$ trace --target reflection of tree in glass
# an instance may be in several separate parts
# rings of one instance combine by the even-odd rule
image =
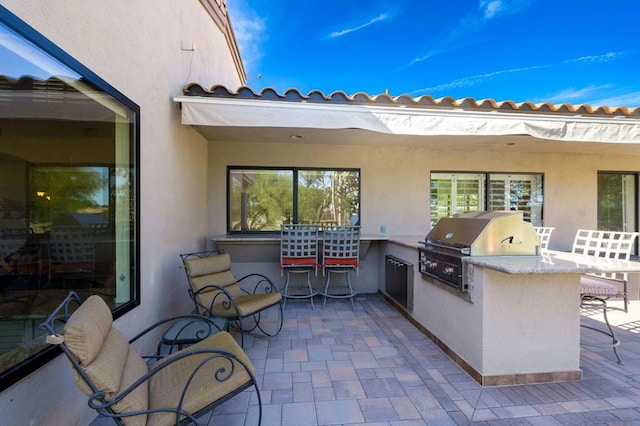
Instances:
[[[254,230],[278,230],[281,223],[290,223],[295,221],[299,223],[332,223],[349,224],[352,217],[356,218],[359,211],[359,173],[354,171],[313,170],[298,170],[296,190],[296,207],[294,216],[294,185],[292,181],[294,170],[233,170],[230,175],[229,213],[231,229],[247,231]]]
[[[341,171],[343,172],[333,172],[332,196],[333,218],[339,225],[346,225],[351,224],[352,217],[357,214],[359,209],[358,202],[359,180],[357,173]]]
[[[33,202],[31,217],[33,222],[40,223],[51,222],[62,216],[80,212],[93,208],[101,207],[94,197],[105,185],[104,176],[94,169],[87,167],[64,167],[62,168],[39,168],[32,170],[31,178],[32,188],[36,193],[32,194]]]
[[[292,187],[290,175],[284,175],[276,173],[258,173],[254,175],[253,185],[245,185],[243,190],[247,198],[246,203],[247,207],[246,220],[246,224],[241,225],[241,230],[275,230],[280,228],[280,224],[292,217]]]
[[[298,223],[319,223],[322,216],[322,212],[326,208],[327,204],[325,193],[326,185],[324,181],[324,171],[302,171],[299,173],[298,186]]]
[[[359,173],[352,171],[334,171],[312,170],[300,172],[298,192],[299,196],[298,202],[299,222],[304,223],[321,223],[345,225],[351,223],[352,216],[357,216],[358,210]]]

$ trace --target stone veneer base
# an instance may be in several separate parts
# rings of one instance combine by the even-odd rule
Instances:
[[[545,372],[521,374],[492,375],[484,376],[478,372],[452,350],[434,334],[412,317],[408,311],[382,290],[378,292],[400,313],[443,351],[448,356],[462,368],[469,375],[482,386],[504,386],[528,384],[571,381],[577,381],[582,379],[582,370]]]

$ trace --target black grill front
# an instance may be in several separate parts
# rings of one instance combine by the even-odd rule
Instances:
[[[419,270],[421,274],[436,279],[445,284],[462,292],[468,292],[468,284],[465,282],[464,275],[462,258],[467,255],[458,250],[449,250],[441,247],[437,247],[430,244],[426,243],[424,248],[419,248]]]

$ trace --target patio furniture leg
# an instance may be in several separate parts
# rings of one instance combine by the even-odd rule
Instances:
[[[607,304],[606,299],[592,296],[584,296],[581,301],[581,307],[602,309],[607,330],[600,329],[586,324],[581,324],[581,327],[601,333],[611,337],[612,343],[606,346],[612,348],[617,359],[617,364],[623,364],[617,350],[617,348],[621,343],[610,324],[607,313]],[[597,344],[590,344],[582,343],[586,346],[598,347],[603,345]]]
[[[323,297],[323,301],[322,310],[324,310],[326,303],[327,298],[349,298],[351,304],[352,310],[355,309],[353,299],[358,292],[354,291],[350,281],[350,269],[337,269],[333,270],[329,269],[325,272],[327,273],[327,278],[325,283],[324,290],[322,293]],[[347,293],[343,294],[329,293],[330,279],[332,273],[341,273],[346,275],[346,285],[341,286],[346,288]]]
[[[313,300],[314,296],[318,294],[317,290],[313,289],[310,277],[311,269],[304,269],[300,270],[294,269],[287,269],[286,272],[285,286],[282,294],[284,300],[283,304],[286,308],[286,303],[288,298],[297,299],[309,298],[311,305],[313,311],[314,309],[314,302]],[[306,284],[308,292],[304,294],[289,294],[290,275],[291,273],[298,274],[306,274]]]

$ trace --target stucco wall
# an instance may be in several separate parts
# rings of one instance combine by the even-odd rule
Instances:
[[[576,230],[580,228],[596,228],[597,171],[638,171],[640,156],[500,152],[492,151],[449,151],[407,146],[387,147],[277,143],[237,143],[211,142],[209,153],[209,235],[223,234],[226,230],[226,166],[231,165],[256,166],[279,166],[348,167],[361,169],[361,210],[363,233],[378,233],[382,224],[386,225],[388,235],[425,235],[429,228],[429,180],[431,171],[544,173],[544,226],[556,226],[550,245],[551,249],[570,250]]]
[[[183,270],[179,269],[179,253],[204,248],[207,231],[206,200],[207,143],[195,131],[180,124],[180,114],[172,98],[180,94],[183,86],[190,81],[212,81],[236,88],[240,81],[223,35],[197,0],[113,1],[86,0],[81,2],[69,0],[44,1],[3,0],[1,4],[44,35],[140,106],[141,110],[141,190],[140,247],[141,305],[115,324],[128,337],[160,317],[190,309]],[[75,390],[69,369],[60,358],[0,394],[1,423],[9,419],[16,425],[39,424],[58,425],[85,424],[96,414],[87,408],[86,399]],[[197,45],[195,52],[181,50],[193,44]]]

